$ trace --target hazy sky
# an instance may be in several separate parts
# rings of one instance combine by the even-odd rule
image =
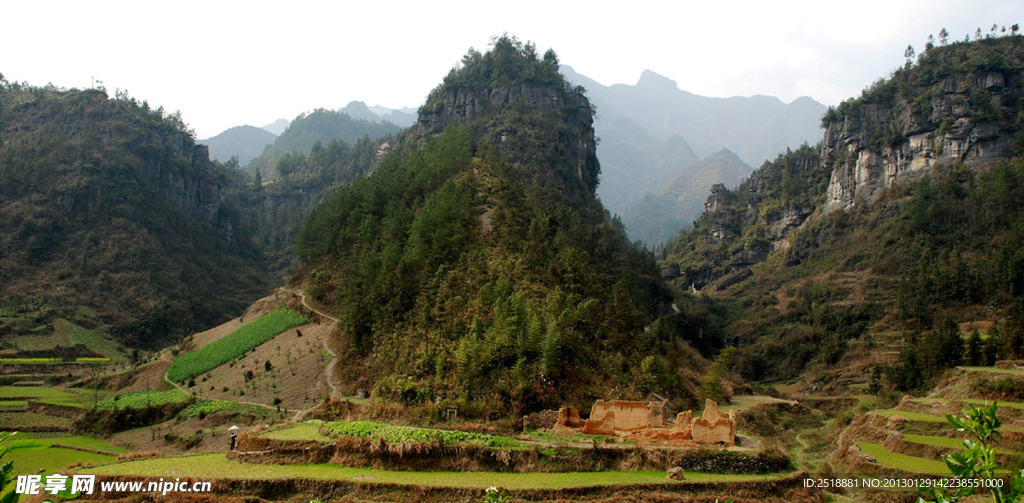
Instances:
[[[676,81],[681,89],[705,96],[775,95],[787,102],[805,94],[829,106],[851,96],[903,63],[903,52],[909,43],[920,53],[928,35],[945,27],[957,40],[976,30],[1024,22],[1024,1],[974,1],[738,2],[509,2],[259,2],[178,1],[172,2],[86,2],[78,1],[10,2],[5,5],[0,70],[9,80],[83,88],[89,86],[92,75],[103,82],[112,96],[116,87],[169,110],[179,110],[201,139],[238,124],[262,125],[317,108],[340,108],[354,99],[394,108],[418,106],[471,46],[485,50],[492,35],[506,32],[536,44],[540,52],[553,47],[565,64],[603,84],[634,83],[647,68]]]

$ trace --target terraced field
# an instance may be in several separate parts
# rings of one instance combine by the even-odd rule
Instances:
[[[53,446],[37,450],[13,451],[4,457],[5,462],[9,460],[13,462],[13,474],[35,474],[41,470],[47,473],[58,471],[68,466],[78,463],[85,465],[99,465],[113,462],[117,459],[112,456],[56,447]],[[61,443],[53,439],[47,439],[43,442]]]
[[[1024,376],[1024,370],[1010,369],[1005,369],[993,367],[967,366],[961,366],[962,369],[971,371],[1013,375],[1020,376]]]
[[[943,461],[934,461],[892,452],[887,450],[882,446],[878,444],[867,442],[857,442],[863,453],[874,457],[878,463],[884,466],[904,471],[908,471],[927,474],[940,475],[953,475]]]
[[[228,459],[222,453],[209,453],[189,456],[140,459],[77,470],[81,473],[104,475],[137,475],[155,477],[165,477],[167,473],[174,473],[176,477],[244,479],[274,479],[297,478],[327,480],[354,480],[370,483],[386,483],[432,487],[481,488],[495,486],[505,489],[555,489],[632,484],[680,484],[667,480],[665,471],[542,473],[452,472],[389,471],[364,468],[352,468],[329,464],[305,465],[266,465],[242,464]],[[711,474],[686,472],[686,482],[732,482],[783,479],[790,474],[749,475]]]
[[[9,412],[0,415],[0,431],[20,431],[35,427],[44,427],[71,428],[72,422],[70,419],[28,412],[19,412],[15,413]]]
[[[917,412],[893,410],[875,410],[874,413],[887,417],[900,416],[910,421],[919,421],[937,423],[947,423],[946,418]]]
[[[947,404],[951,402],[959,402],[977,405],[987,406],[997,401],[999,407],[1010,407],[1020,409],[1024,409],[1024,403],[1020,402],[990,400],[966,398],[960,399],[932,398],[926,397],[913,398],[911,401],[917,403],[922,403],[926,404],[934,402],[938,402],[943,404]]]

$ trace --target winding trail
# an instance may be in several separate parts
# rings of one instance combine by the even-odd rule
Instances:
[[[324,349],[331,354],[332,358],[327,366],[325,376],[327,383],[331,390],[331,397],[340,395],[340,391],[336,384],[339,360],[336,353],[329,347],[329,337],[325,336],[322,338]],[[338,322],[338,319],[324,312],[318,310],[309,305],[303,292],[294,290],[293,294],[296,294],[300,298],[302,305],[311,311],[321,316],[330,320],[335,324]]]

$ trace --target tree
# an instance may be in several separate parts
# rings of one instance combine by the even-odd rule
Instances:
[[[548,64],[556,68],[558,67],[559,63],[559,59],[557,55],[553,49],[549,48],[545,53],[543,57],[543,61]]]
[[[963,418],[951,415],[946,416],[947,421],[958,431],[974,438],[964,440],[964,450],[945,456],[944,460],[947,466],[957,479],[979,480],[979,484],[965,484],[952,494],[947,494],[944,488],[937,487],[921,488],[920,490],[934,497],[936,502],[951,503],[970,496],[976,492],[979,486],[990,488],[995,503],[1011,503],[1019,501],[1024,490],[1024,469],[1013,475],[1008,484],[982,483],[1000,478],[995,472],[1000,468],[996,462],[995,445],[1003,438],[998,430],[1002,425],[996,414],[998,405],[994,402],[991,406],[983,408],[972,405],[962,410]],[[919,498],[918,503],[924,502],[924,498]]]
[[[730,361],[732,357],[737,351],[735,347],[730,346],[725,348],[717,355],[709,369],[702,380],[700,391],[703,398],[707,399],[718,400],[721,398],[721,380],[727,375]]]
[[[906,64],[908,68],[912,63],[916,53],[912,45],[908,45],[905,51],[904,55],[906,59]]]
[[[978,366],[983,362],[984,356],[982,353],[982,342],[980,339],[980,335],[976,328],[972,330],[967,343],[967,348],[966,363],[971,366]]]
[[[18,450],[39,449],[48,446],[42,442],[31,440],[11,440],[18,432],[5,432],[0,434],[0,460],[11,451]],[[10,461],[0,466],[0,494],[6,489],[14,477],[13,470],[13,462]],[[19,495],[12,490],[0,497],[0,503],[13,503],[19,500]]]
[[[980,28],[981,27],[977,28],[975,35],[975,41],[980,41],[982,37],[982,32]]]
[[[1011,35],[1016,35],[1020,28],[1019,29],[1019,24],[1016,24],[1016,23],[1011,26]],[[0,75],[1,78],[3,76],[1,75]]]
[[[949,34],[949,33],[944,27],[940,30],[939,35],[939,40],[941,45],[943,46],[947,45]]]
[[[947,367],[953,367],[962,363],[964,346],[961,338],[958,324],[951,318],[947,317],[941,323],[935,340],[937,344],[933,345],[934,357],[934,363],[940,366]]]

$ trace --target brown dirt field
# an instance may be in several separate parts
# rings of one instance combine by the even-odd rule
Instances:
[[[187,437],[198,431],[205,430],[203,439],[198,445],[187,452],[192,453],[216,451],[227,451],[229,444],[229,434],[227,429],[235,423],[215,424],[209,419],[192,419],[179,423],[173,420],[147,427],[138,428],[113,435],[107,442],[129,450],[134,453],[156,451],[166,455],[178,455],[186,453],[178,443],[168,443],[165,439],[165,435],[172,431],[180,437]],[[247,424],[243,419],[236,423],[241,427],[241,432],[247,431],[253,427]]]
[[[995,323],[991,321],[976,321],[972,322],[966,322],[960,324],[960,328],[961,332],[971,332],[971,330],[976,328],[980,334],[987,335]]]
[[[119,392],[143,391],[149,389],[156,389],[162,385],[163,381],[163,376],[170,364],[170,360],[158,360],[139,367],[138,371],[126,387],[122,388]]]
[[[288,330],[259,346],[237,361],[223,365],[196,379],[196,386],[185,390],[203,398],[263,404],[273,407],[273,400],[279,397],[281,409],[305,409],[322,401],[323,397],[331,394],[331,388],[327,380],[325,369],[332,357],[325,349],[325,341],[334,331],[334,323],[317,324],[312,323]],[[244,375],[251,370],[253,378],[247,382]],[[265,364],[269,360],[271,364],[271,371],[267,372]]]

